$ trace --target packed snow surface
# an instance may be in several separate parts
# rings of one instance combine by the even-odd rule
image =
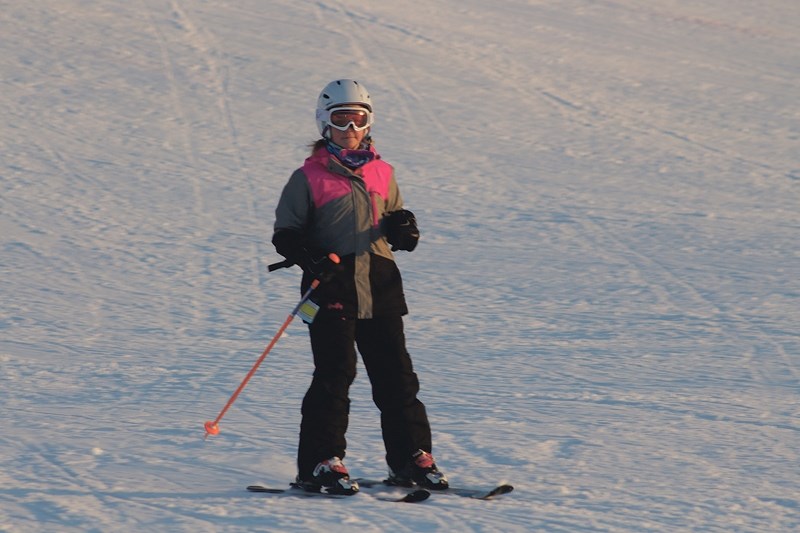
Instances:
[[[800,527],[800,28],[797,0],[501,0],[363,1],[349,0],[5,0],[0,7],[0,526],[3,532],[500,531],[791,531]],[[266,271],[278,259],[269,241],[278,194],[317,136],[313,111],[319,90],[333,78],[358,78],[373,93],[377,149],[393,165],[408,208],[416,213],[424,236],[416,252],[398,254],[411,310],[406,334],[434,431],[434,455],[455,486],[514,483],[515,492],[491,503],[438,494],[421,505],[392,504],[366,494],[338,501],[247,494],[251,482],[283,487],[293,478],[301,399],[310,380],[311,362],[305,326],[295,320],[220,424],[220,434],[204,440],[203,422],[214,419],[298,300],[299,270]],[[385,474],[378,416],[363,369],[353,387],[347,464],[353,475],[375,478]]]

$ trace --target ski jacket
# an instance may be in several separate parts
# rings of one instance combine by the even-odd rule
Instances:
[[[355,170],[350,170],[323,147],[317,150],[292,174],[281,195],[276,210],[275,230],[293,230],[303,241],[304,246],[321,256],[334,251],[341,259],[342,271],[329,282],[321,284],[311,297],[320,307],[318,316],[367,319],[380,316],[403,315],[407,312],[400,273],[386,239],[383,215],[402,208],[402,199],[394,175],[393,167],[381,159],[372,146],[374,159]],[[305,272],[301,284],[301,293],[307,289],[313,278]]]

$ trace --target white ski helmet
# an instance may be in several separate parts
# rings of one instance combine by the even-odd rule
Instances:
[[[341,79],[330,82],[322,91],[318,97],[316,111],[316,120],[320,134],[324,136],[328,125],[329,111],[333,108],[346,106],[350,105],[364,107],[372,114],[372,105],[370,96],[365,87],[355,80],[349,79]]]

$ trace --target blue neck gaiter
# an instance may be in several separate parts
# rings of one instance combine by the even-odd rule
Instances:
[[[343,148],[329,140],[326,143],[326,149],[347,167],[352,170],[356,169],[371,161],[375,158],[375,154],[371,150],[362,148],[352,150]],[[363,142],[361,146],[365,146]]]

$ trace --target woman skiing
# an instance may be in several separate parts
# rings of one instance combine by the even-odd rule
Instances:
[[[399,250],[414,251],[420,235],[412,212],[405,210],[392,167],[380,158],[369,135],[373,120],[373,106],[367,89],[355,80],[343,79],[328,83],[317,100],[316,119],[321,138],[313,145],[311,156],[291,176],[279,199],[272,241],[278,253],[304,270],[300,290],[304,292],[315,278],[323,281],[311,296],[314,312],[306,314],[315,368],[312,381],[303,401],[298,456],[297,484],[307,490],[350,494],[358,491],[358,483],[350,478],[344,462],[350,401],[347,393],[356,375],[356,346],[371,381],[373,400],[379,409],[390,482],[401,485],[415,484],[431,489],[446,489],[449,482],[433,461],[430,427],[424,405],[418,400],[419,383],[406,348],[402,316],[408,313],[400,274],[391,252]],[[342,259],[337,265],[328,256],[332,252]]]

